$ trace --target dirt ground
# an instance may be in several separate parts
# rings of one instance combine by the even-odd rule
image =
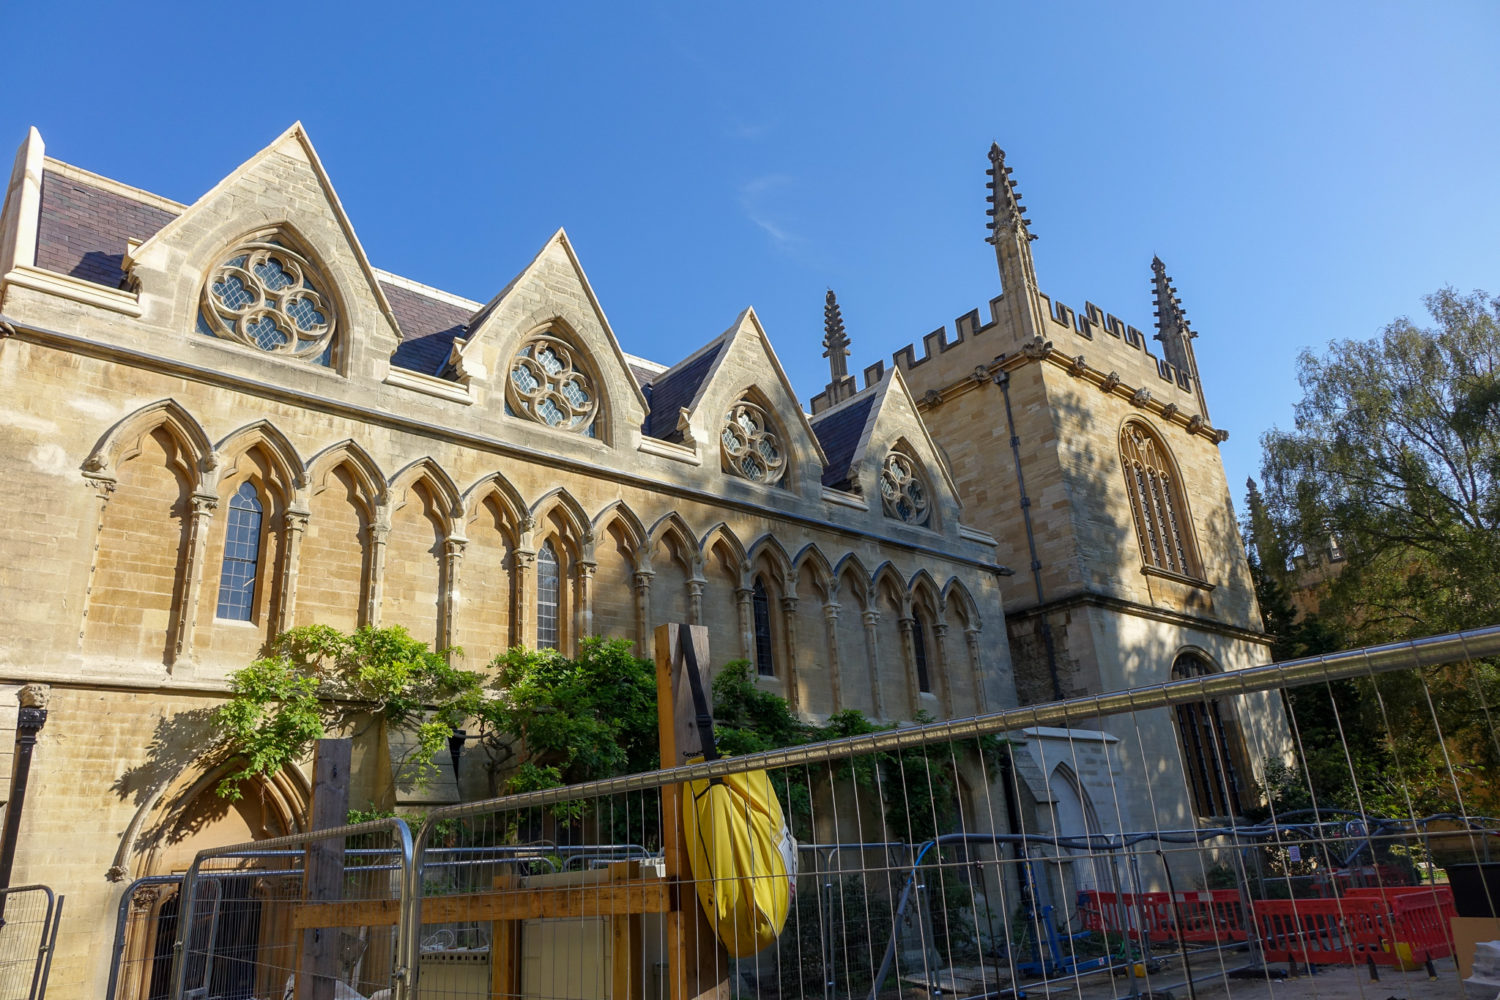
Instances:
[[[1099,973],[1042,985],[1022,984],[1022,994],[1030,1000],[1041,998],[1094,1000],[1303,1000],[1499,1000],[1500,988],[1464,985],[1452,959],[1434,961],[1436,979],[1430,978],[1424,969],[1406,973],[1390,967],[1379,967],[1379,981],[1371,981],[1368,969],[1324,966],[1311,976],[1305,970],[1296,978],[1287,977],[1286,965],[1272,965],[1271,977],[1229,972],[1233,965],[1202,957],[1193,960],[1194,985],[1187,985],[1180,957],[1162,959],[1157,970],[1140,979]],[[903,991],[903,1000],[932,1000],[936,997],[965,998],[996,990],[995,1000],[1012,1000],[1008,982],[997,984],[993,976],[980,977],[978,970],[955,969],[944,977],[942,995],[915,988]]]

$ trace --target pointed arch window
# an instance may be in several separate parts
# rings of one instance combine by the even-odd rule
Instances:
[[[523,417],[556,429],[575,432],[590,437],[596,436],[596,418],[599,408],[597,382],[586,368],[579,353],[563,339],[551,331],[526,338],[512,358],[506,382],[506,409],[510,415]]]
[[[771,619],[770,598],[763,580],[758,575],[754,582],[752,592],[752,601],[754,644],[754,656],[757,673],[761,676],[775,676],[774,650]]]
[[[771,418],[763,408],[746,399],[741,399],[728,410],[720,434],[723,471],[762,485],[778,485],[786,472],[786,450]]]
[[[880,479],[880,489],[885,516],[923,527],[929,524],[931,512],[930,491],[918,464],[912,457],[898,450],[892,450],[887,456],[882,467]]]
[[[239,245],[222,256],[203,286],[198,323],[199,332],[269,353],[306,360],[324,366],[331,366],[333,342],[339,324],[333,299],[326,293],[330,285],[310,260],[287,246],[272,233]]]
[[[253,618],[260,550],[263,507],[253,483],[244,482],[230,499],[216,613],[218,619],[249,621]]]
[[[1226,727],[1221,704],[1217,699],[1175,706],[1176,720],[1188,785],[1194,806],[1200,816],[1235,816],[1241,813],[1241,786],[1235,763],[1240,756],[1238,740]],[[1207,676],[1217,672],[1207,660],[1197,654],[1183,653],[1174,662],[1171,673],[1173,680]]]
[[[1201,571],[1192,537],[1185,499],[1169,453],[1160,438],[1148,427],[1137,421],[1130,421],[1122,428],[1119,442],[1121,462],[1139,544],[1146,565],[1183,576],[1201,578]]]
[[[559,611],[560,605],[560,577],[558,556],[552,541],[548,540],[539,551],[537,559],[537,645],[539,649],[560,649]]]
[[[927,636],[929,629],[924,619],[924,614],[920,611],[914,614],[912,631],[913,653],[919,693],[932,693],[932,689],[928,661]]]

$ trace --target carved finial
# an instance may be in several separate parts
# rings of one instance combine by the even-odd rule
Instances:
[[[831,288],[826,292],[824,316],[825,335],[821,344],[825,349],[823,356],[829,359],[832,383],[837,383],[848,376],[846,360],[850,353],[849,348],[850,341],[845,331],[840,309],[834,292]]]
[[[1004,151],[994,142],[989,153],[990,162],[987,200],[990,206],[986,213],[990,216],[988,243],[997,244],[1004,233],[1017,232],[1023,234],[1028,241],[1037,237],[1029,232],[1030,220],[1025,218],[1025,210],[1011,177],[1012,169],[1006,166]]]
[[[1155,312],[1157,319],[1157,332],[1154,337],[1166,344],[1171,337],[1196,338],[1196,333],[1191,330],[1174,286],[1166,273],[1164,264],[1159,257],[1153,256],[1153,285]],[[1169,353],[1169,360],[1178,363]]]

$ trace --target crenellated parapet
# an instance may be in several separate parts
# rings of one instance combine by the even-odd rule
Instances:
[[[1083,313],[1075,312],[1072,308],[1045,295],[1040,295],[1050,330],[1066,329],[1078,338],[1098,344],[1127,381],[1144,384],[1154,379],[1156,383],[1166,383],[1178,391],[1196,397],[1192,373],[1152,354],[1142,331],[1086,300]]]

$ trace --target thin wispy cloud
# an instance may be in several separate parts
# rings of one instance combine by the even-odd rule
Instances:
[[[794,183],[794,178],[784,174],[767,174],[750,180],[741,185],[739,192],[741,209],[749,220],[768,235],[779,249],[790,251],[802,247],[806,242],[805,238],[791,229],[778,215],[770,204],[776,191],[787,188]]]

